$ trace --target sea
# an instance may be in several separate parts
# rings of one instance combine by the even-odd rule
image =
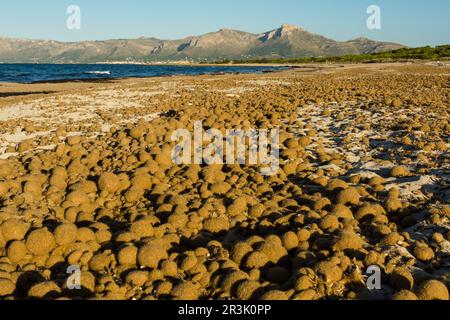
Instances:
[[[79,80],[79,81],[125,78],[152,77],[183,75],[222,74],[238,73],[242,74],[271,72],[286,69],[286,67],[268,66],[235,66],[231,65],[223,66],[222,65],[214,66],[207,65],[203,66],[163,65],[145,65],[123,64],[0,64],[0,82],[31,83],[54,82],[61,82]]]

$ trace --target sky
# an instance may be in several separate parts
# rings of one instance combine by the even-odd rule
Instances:
[[[336,40],[345,41],[362,36],[377,40],[396,42],[411,46],[450,44],[450,0],[221,0],[52,0],[20,0],[10,1],[2,0],[0,7],[0,37],[7,37],[37,39],[48,39],[64,41],[99,40],[123,38],[154,37],[162,39],[177,39],[193,35],[198,35],[224,28],[236,29],[249,32],[260,33],[277,28],[285,23],[301,26],[311,32],[320,34]],[[381,10],[381,30],[368,30],[366,22],[369,17],[366,9],[371,5],[378,5]],[[66,12],[69,5],[77,5],[81,10],[81,30],[69,30],[65,24],[70,15]]]

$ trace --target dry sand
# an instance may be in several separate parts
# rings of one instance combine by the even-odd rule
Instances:
[[[322,66],[258,75],[229,75],[115,80],[111,81],[22,85],[0,83],[0,298],[11,299],[33,298],[138,299],[279,299],[309,300],[320,299],[447,299],[450,282],[449,132],[450,66],[443,64],[377,64],[371,65]],[[258,166],[175,166],[169,157],[174,145],[170,140],[171,133],[178,128],[192,128],[193,122],[202,120],[205,126],[224,130],[236,127],[259,129],[281,127],[281,168],[276,176],[261,176]],[[367,267],[378,264],[382,271],[382,289],[369,291],[365,284]],[[71,265],[81,266],[82,290],[68,290],[67,285],[67,267]]]

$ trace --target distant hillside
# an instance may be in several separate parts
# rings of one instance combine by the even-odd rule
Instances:
[[[364,62],[368,63],[396,61],[415,60],[450,60],[450,45],[443,45],[434,47],[405,48],[368,54],[344,55],[340,56],[320,57],[290,58],[268,59],[232,60],[220,60],[213,62],[216,64],[243,64],[258,63],[285,64],[314,63],[337,62]]]
[[[9,63],[84,63],[107,62],[160,62],[188,60],[197,62],[230,59],[270,59],[308,57],[335,56],[376,53],[403,48],[403,45],[386,42],[379,42],[361,38],[344,42],[340,42],[309,32],[302,28],[290,25],[284,25],[279,28],[260,34],[249,33],[235,30],[225,29],[199,36],[193,36],[178,40],[162,40],[154,38],[142,38],[126,40],[89,41],[68,43],[48,40],[31,40],[0,38],[0,62]]]

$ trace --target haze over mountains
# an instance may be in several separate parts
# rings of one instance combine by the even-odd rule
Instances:
[[[0,38],[0,62],[9,63],[84,63],[107,62],[137,62],[214,61],[228,59],[232,60],[274,58],[292,58],[322,56],[336,56],[352,54],[367,54],[398,49],[405,46],[396,43],[382,42],[361,38],[344,42],[336,41],[317,34],[311,33],[300,27],[285,24],[279,28],[260,34],[255,34],[236,30],[224,29],[199,36],[192,36],[178,40],[162,40],[154,38],[142,38],[126,40],[121,39],[117,40],[73,42],[62,42],[47,40],[28,40],[5,38]]]

